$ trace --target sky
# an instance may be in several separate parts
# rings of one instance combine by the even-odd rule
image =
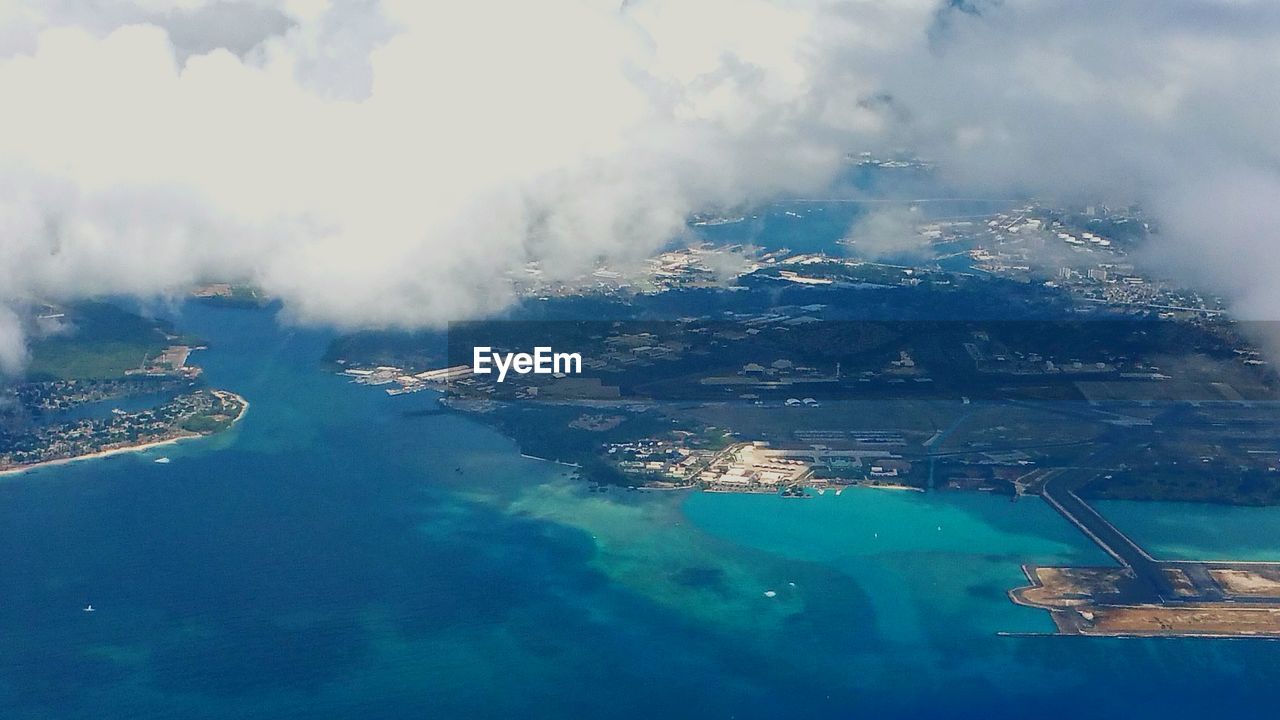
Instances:
[[[834,178],[846,152],[912,150],[937,162],[947,184],[981,193],[1026,194],[1062,202],[1140,203],[1162,223],[1149,258],[1228,298],[1242,316],[1280,319],[1280,253],[1274,252],[1280,200],[1280,3],[1256,0],[920,0],[823,2],[803,0],[280,0],[0,0],[0,371],[22,366],[30,303],[119,294],[174,298],[199,281],[233,279],[251,283],[282,299],[288,320],[342,327],[415,327],[497,312],[514,300],[503,273],[538,259],[547,271],[570,277],[602,261],[633,261],[681,235],[688,214],[820,190]]]

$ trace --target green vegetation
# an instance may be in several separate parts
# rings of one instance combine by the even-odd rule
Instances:
[[[600,484],[631,485],[636,481],[620,472],[601,457],[601,448],[609,443],[629,441],[636,438],[656,435],[678,429],[692,429],[688,424],[678,424],[656,412],[622,413],[628,418],[616,427],[602,432],[596,432],[572,428],[568,424],[582,414],[582,409],[573,406],[530,403],[501,407],[492,414],[477,416],[481,420],[494,423],[507,435],[515,439],[523,453],[545,459],[581,465],[580,474],[586,479]]]
[[[33,380],[72,379],[103,379],[123,376],[127,370],[140,367],[146,358],[158,354],[170,343],[167,325],[159,321],[149,320],[106,303],[86,302],[66,308],[64,321],[70,328],[70,332],[36,341],[32,346],[28,378]]]
[[[1089,498],[1158,501],[1202,502],[1254,506],[1280,505],[1280,480],[1275,474],[1255,471],[1241,472],[1221,466],[1209,468],[1196,468],[1188,471],[1138,472],[1118,472],[1109,477],[1097,478],[1084,488],[1083,496]]]
[[[232,424],[233,419],[228,417],[223,416],[215,417],[207,415],[196,415],[182,422],[181,427],[185,430],[202,434],[213,434],[226,429]]]
[[[425,369],[442,365],[447,362],[444,334],[436,331],[402,332],[384,331],[361,331],[340,337],[332,341],[323,359],[325,364],[338,368],[337,360],[351,361],[360,366],[392,365],[414,369]]]

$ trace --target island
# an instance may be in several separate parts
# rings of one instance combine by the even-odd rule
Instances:
[[[994,214],[987,222],[924,223],[920,229],[939,257],[907,266],[818,253],[703,244],[663,252],[638,276],[592,275],[577,282],[524,280],[527,302],[502,320],[452,324],[446,333],[358,333],[335,340],[326,359],[337,372],[398,397],[424,391],[441,393],[440,405],[499,427],[528,455],[571,464],[593,486],[783,493],[790,497],[855,485],[897,489],[974,490],[1018,496],[1026,492],[1037,469],[1070,464],[1117,427],[1145,428],[1113,471],[1096,476],[1081,493],[1102,497],[1266,504],[1280,502],[1280,461],[1269,439],[1278,426],[1264,404],[1280,398],[1274,373],[1261,357],[1250,327],[1224,316],[1219,301],[1141,274],[1124,255],[1129,236],[1102,229],[1132,225],[1118,217],[1093,222],[1042,207]],[[582,372],[497,377],[472,373],[473,349],[481,346],[508,352],[544,345],[582,355]],[[1029,277],[1032,251],[1054,241],[1095,263],[1082,274],[1051,253]],[[1021,264],[1009,271],[989,258],[1016,256]],[[959,269],[943,263],[960,255],[969,261]],[[778,464],[805,469],[799,474],[767,466]],[[716,279],[714,268],[736,269]]]
[[[0,404],[0,474],[14,474],[49,465],[143,450],[169,443],[223,432],[244,417],[250,403],[230,390],[205,387],[200,368],[188,362],[192,352],[202,347],[197,340],[176,334],[168,324],[147,319],[103,303],[82,303],[74,306],[46,308],[40,319],[67,329],[33,344],[31,365],[25,377],[3,388],[4,402]]]
[[[535,266],[517,280],[526,302],[502,319],[450,325],[447,333],[360,333],[336,339],[325,359],[337,373],[398,398],[426,392],[437,407],[405,413],[461,412],[514,438],[525,455],[570,466],[589,492],[642,491],[765,493],[801,500],[852,486],[921,492],[983,492],[1047,504],[1116,562],[1104,567],[1023,567],[1029,585],[1009,591],[1012,602],[1048,611],[1061,634],[1124,636],[1280,637],[1280,563],[1162,561],[1131,540],[1090,505],[1094,497],[1261,505],[1280,503],[1279,380],[1259,348],[1267,329],[1229,318],[1220,299],[1145,273],[1126,253],[1148,228],[1136,211],[1111,214],[1029,206],[960,220],[920,221],[919,232],[928,257],[895,261],[708,242],[666,250],[637,272],[604,268],[579,279],[544,279]],[[582,372],[497,377],[473,372],[472,349],[480,346],[507,353],[542,346],[581,354]],[[814,209],[793,205],[784,212],[800,217]],[[695,217],[693,227],[724,230]]]

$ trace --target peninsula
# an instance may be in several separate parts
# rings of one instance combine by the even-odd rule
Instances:
[[[196,340],[175,334],[166,323],[146,319],[111,306],[96,303],[62,307],[48,307],[42,317],[48,322],[63,323],[69,330],[33,347],[32,362],[26,377],[0,390],[0,474],[13,474],[49,465],[138,451],[186,439],[211,435],[225,430],[244,416],[249,402],[234,392],[204,386],[201,368],[188,362],[192,352],[201,348]]]

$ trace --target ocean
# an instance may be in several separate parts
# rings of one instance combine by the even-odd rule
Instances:
[[[281,327],[267,309],[218,308],[189,302],[176,318],[181,329],[206,337],[211,347],[192,356],[212,385],[237,391],[252,403],[246,418],[226,435],[0,479],[0,719],[251,718],[917,718],[1089,718],[1272,717],[1280,643],[1256,640],[1130,639],[998,635],[1051,631],[1048,615],[1009,603],[1005,591],[1022,582],[1021,563],[1107,563],[1107,558],[1042,503],[974,493],[922,493],[859,489],[802,500],[763,496],[630,492],[588,493],[559,466],[523,458],[510,440],[459,414],[412,415],[435,404],[429,393],[392,397],[321,370],[327,333]],[[1161,554],[1247,553],[1274,558],[1280,510],[1108,502],[1104,510]]]

